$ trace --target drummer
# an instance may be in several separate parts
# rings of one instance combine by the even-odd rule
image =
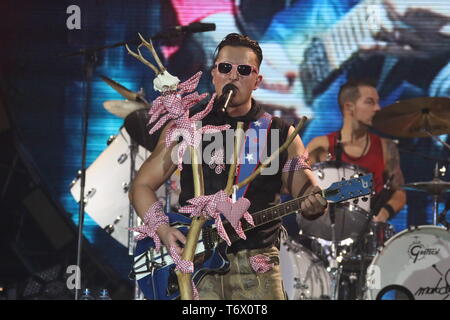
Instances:
[[[375,222],[385,222],[395,216],[406,203],[406,193],[400,186],[404,184],[404,180],[400,165],[398,149],[392,140],[381,138],[369,131],[375,113],[380,110],[378,93],[374,85],[368,81],[362,80],[349,80],[339,89],[338,101],[343,117],[343,127],[338,131],[314,138],[307,146],[310,156],[310,160],[314,163],[332,160],[336,160],[357,165],[366,169],[373,174],[374,189],[376,193],[375,197],[371,199],[371,204]]]

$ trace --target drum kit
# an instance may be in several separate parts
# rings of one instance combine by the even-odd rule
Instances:
[[[450,300],[450,226],[444,218],[450,204],[448,200],[445,211],[439,216],[438,209],[439,202],[444,193],[450,192],[450,182],[443,181],[438,177],[445,174],[445,166],[440,170],[436,164],[433,180],[404,184],[403,189],[410,191],[425,192],[433,198],[433,224],[411,227],[396,234],[391,224],[372,221],[371,197],[359,198],[338,205],[330,204],[327,214],[313,221],[300,219],[300,234],[295,237],[283,236],[280,249],[280,260],[283,281],[288,298],[294,300],[318,300],[322,299],[341,300],[385,299],[396,300],[422,299]],[[384,108],[374,116],[373,127],[382,133],[396,137],[412,138],[417,137],[431,137],[450,149],[438,136],[450,133],[450,98],[416,98],[399,102]],[[355,177],[366,173],[365,169],[352,164],[332,161],[313,164],[312,169],[316,176],[320,187],[325,188],[334,182]]]
[[[329,213],[314,221],[302,220],[300,224],[300,233],[297,238],[282,236],[280,255],[282,277],[288,300],[322,299],[382,299],[392,297],[396,299],[450,299],[450,238],[449,227],[438,226],[440,220],[443,224],[445,219],[438,219],[438,203],[441,196],[450,190],[450,183],[439,179],[440,172],[436,166],[434,180],[410,183],[402,187],[407,190],[425,192],[433,196],[434,224],[409,228],[396,235],[391,224],[372,221],[371,206],[371,197],[360,197],[343,204],[329,205]],[[107,101],[103,104],[105,109],[125,120],[117,135],[109,139],[106,148],[86,170],[85,205],[86,211],[94,221],[122,245],[129,248],[131,255],[134,248],[133,234],[127,228],[136,226],[137,222],[128,198],[128,189],[137,171],[154,148],[158,137],[148,135],[147,118],[149,104],[144,98],[143,92],[133,92],[107,77],[102,76],[103,80],[126,99]],[[379,111],[373,121],[373,127],[383,133],[398,137],[431,137],[450,147],[437,136],[450,133],[450,98],[416,98],[396,103]],[[365,169],[353,164],[331,161],[314,164],[312,168],[321,188],[326,188],[333,182],[356,177],[367,173]],[[170,213],[177,206],[179,191],[179,173],[176,172],[165,185],[158,190],[157,196],[165,205],[165,210]],[[72,183],[70,190],[74,198],[79,202],[80,182],[77,177]]]
[[[86,170],[85,197],[85,208],[90,217],[114,239],[129,249],[131,256],[134,252],[134,233],[127,228],[135,227],[138,223],[128,197],[128,190],[136,172],[149,156],[156,145],[157,138],[148,135],[147,118],[149,103],[145,100],[143,91],[133,92],[111,79],[101,75],[102,80],[113,88],[127,100],[114,100],[106,101],[102,104],[106,110],[124,120],[124,124],[120,129],[118,134],[109,138],[105,149]],[[177,205],[179,192],[179,174],[177,171],[157,192],[157,198],[163,202],[167,212],[172,212]],[[71,194],[78,203],[80,196],[80,180],[77,176],[73,181],[70,188]]]

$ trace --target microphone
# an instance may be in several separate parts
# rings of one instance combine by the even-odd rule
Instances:
[[[225,85],[222,90],[222,95],[221,97],[223,100],[225,96],[226,97],[226,101],[223,106],[222,111],[225,112],[228,105],[232,98],[236,94],[237,90],[237,87],[234,85],[230,83],[226,85]]]
[[[206,32],[211,31],[215,31],[217,26],[213,23],[207,23],[195,22],[185,26],[177,26],[169,28],[170,31],[170,29],[175,30],[179,32],[192,33]]]
[[[167,38],[174,37],[178,36],[183,33],[196,33],[212,31],[216,30],[216,25],[213,23],[208,23],[194,22],[186,26],[176,26],[170,27],[158,33],[154,36],[151,38]]]

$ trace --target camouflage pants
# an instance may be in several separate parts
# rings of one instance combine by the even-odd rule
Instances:
[[[281,276],[279,261],[279,250],[275,247],[270,248],[243,250],[233,254],[228,254],[227,257],[230,262],[230,268],[229,272],[223,275],[215,274],[206,275],[197,286],[201,300],[284,300],[285,296]],[[249,258],[258,254],[262,254],[269,257],[274,266],[271,270],[264,273],[258,273],[253,270],[249,262]]]

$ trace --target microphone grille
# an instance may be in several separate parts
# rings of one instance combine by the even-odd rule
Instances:
[[[236,93],[237,87],[234,85],[230,83],[226,85],[225,85],[222,90],[222,95],[226,94],[227,92],[232,91],[234,95]]]

